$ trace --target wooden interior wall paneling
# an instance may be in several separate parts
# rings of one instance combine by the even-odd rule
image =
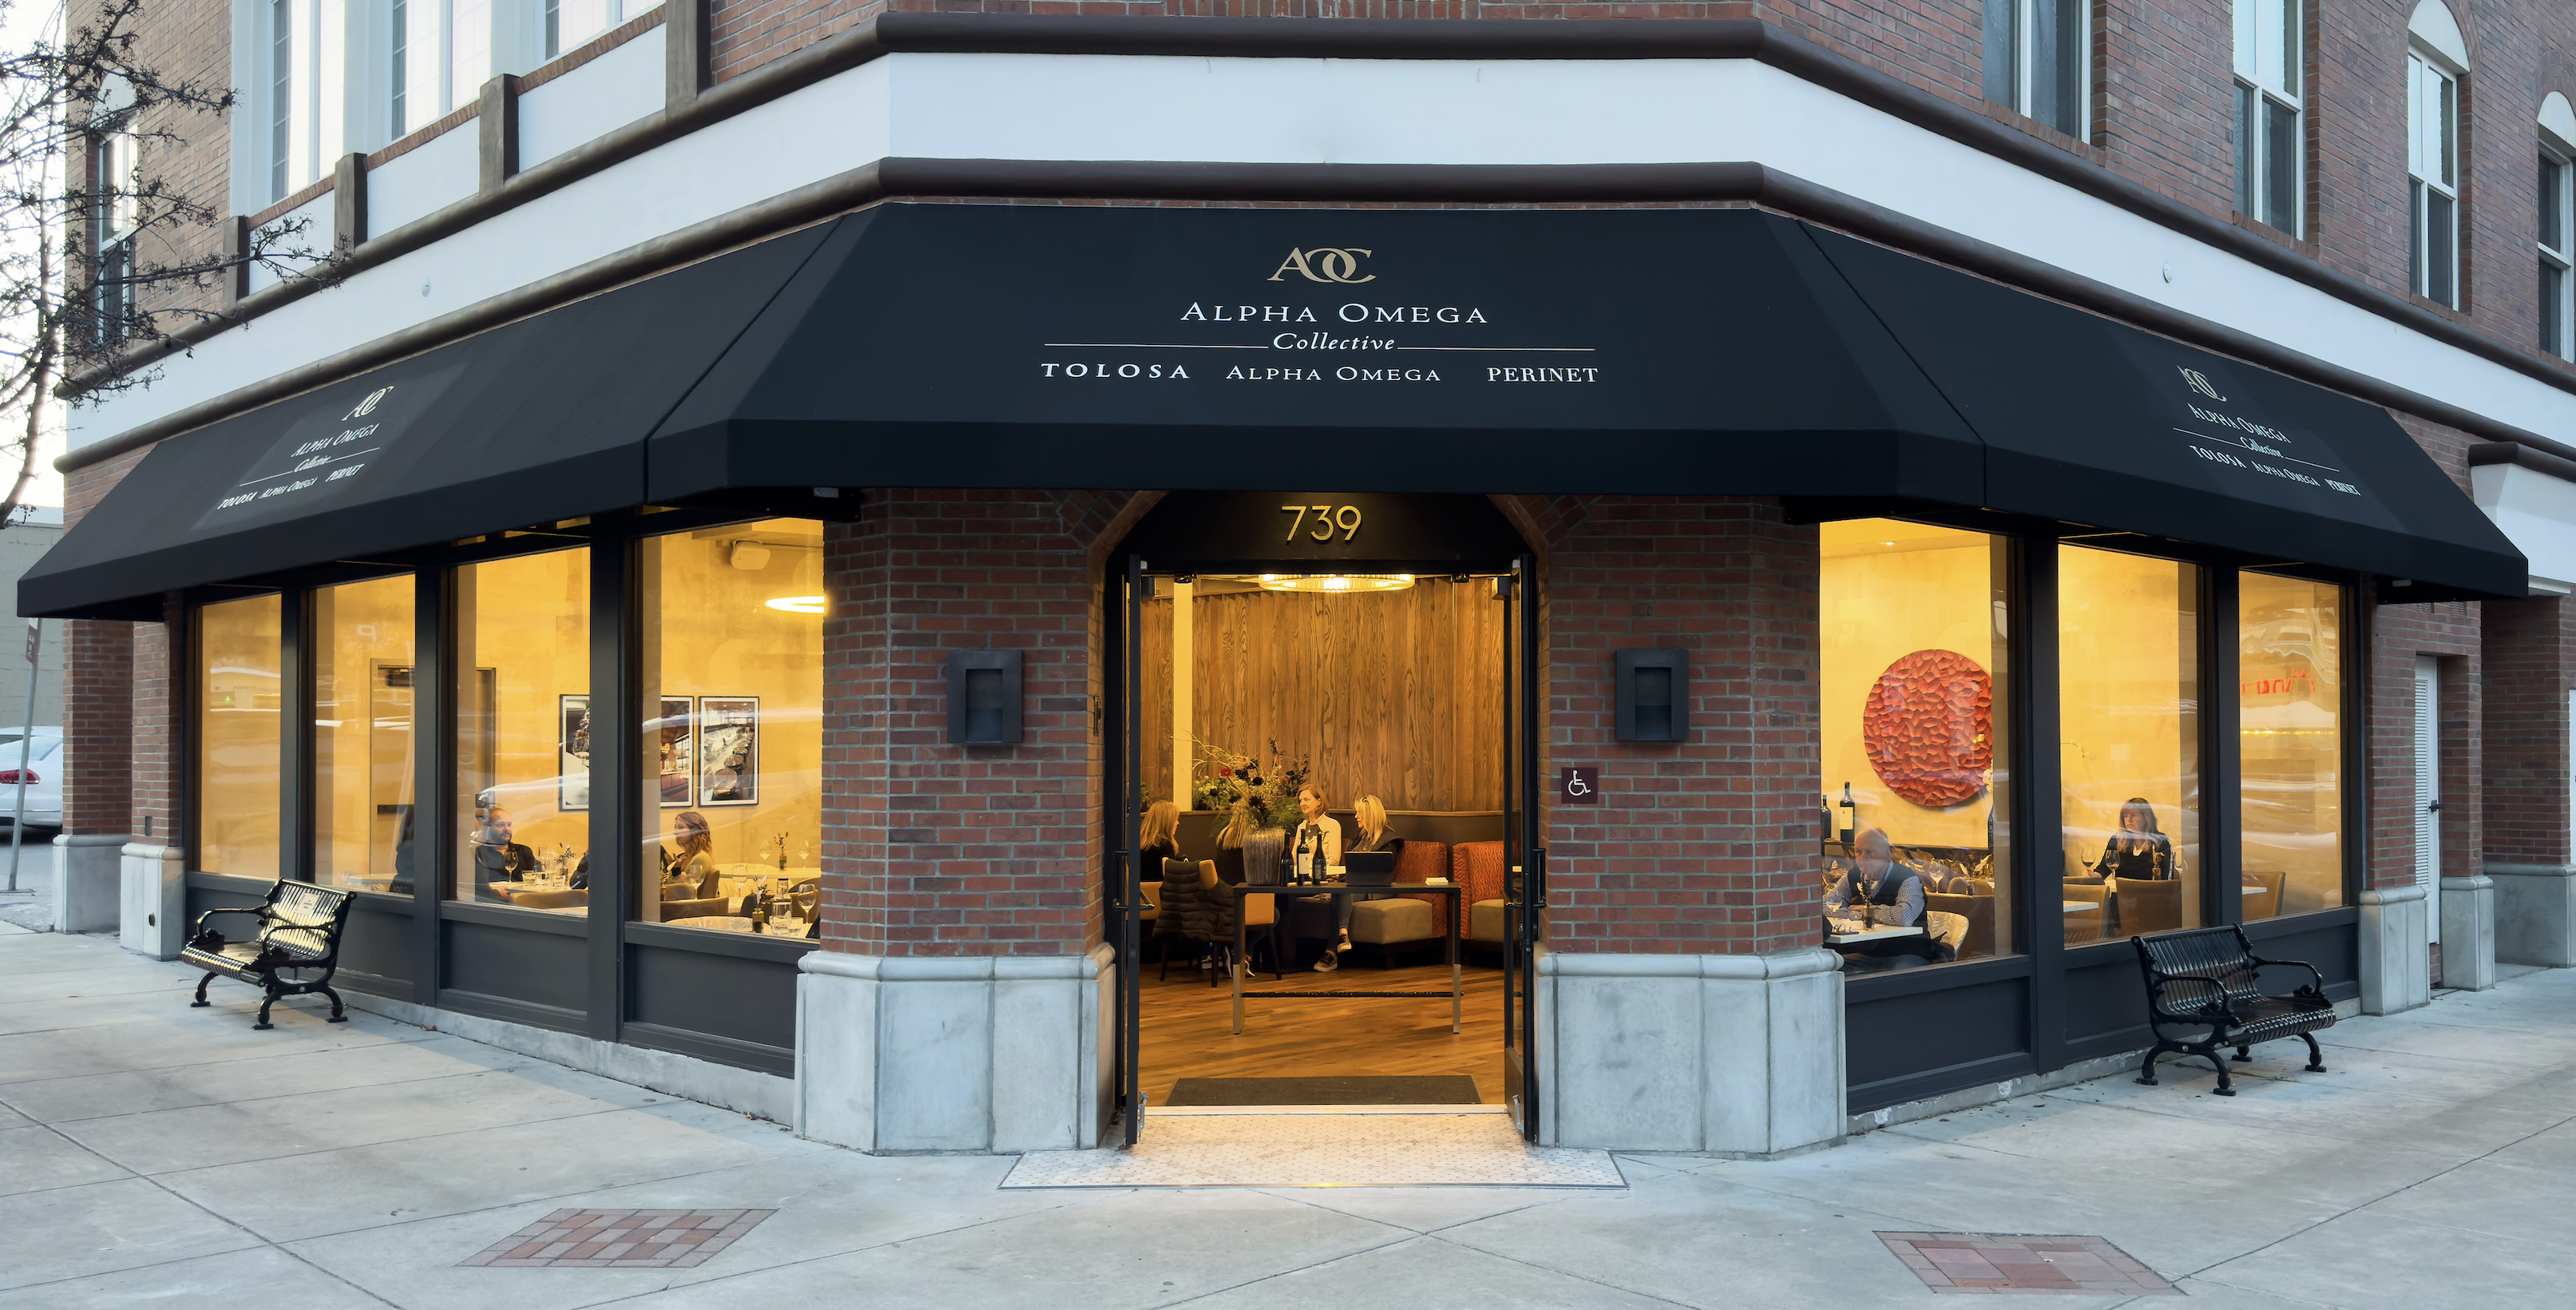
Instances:
[[[1336,808],[1346,808],[1362,793],[1377,793],[1392,810],[1471,811],[1500,808],[1502,632],[1500,606],[1479,588],[1428,580],[1401,592],[1332,596],[1309,593],[1241,592],[1194,598],[1194,724],[1199,738],[1265,759],[1272,738],[1290,755],[1307,751]],[[1144,618],[1146,685],[1141,713],[1149,796],[1173,796],[1170,756],[1171,601],[1149,603]]]

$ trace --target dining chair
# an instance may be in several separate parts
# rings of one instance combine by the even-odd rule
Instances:
[[[2287,874],[2284,870],[2259,871],[2249,870],[2244,873],[2243,882],[2249,887],[2259,886],[2261,890],[2242,890],[2241,913],[2243,921],[2251,922],[2278,916],[2281,912]]]
[[[2109,887],[2102,883],[2065,882],[2062,886],[2062,900],[2068,903],[2085,902],[2083,907],[2066,909],[2064,917],[2064,940],[2067,945],[2080,945],[2102,940],[2104,928],[2104,907]]]
[[[520,908],[541,909],[587,906],[587,890],[540,890],[517,893],[511,897],[511,904]]]

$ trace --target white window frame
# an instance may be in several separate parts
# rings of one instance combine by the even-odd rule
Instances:
[[[2553,233],[2546,224],[2547,205],[2542,205],[2534,249],[2543,278],[2551,271],[2557,274],[2554,294],[2542,287],[2538,307],[2540,348],[2563,359],[2576,360],[2576,152],[2544,133],[2538,144],[2539,184],[2543,201],[2555,200],[2557,230]]]
[[[94,119],[88,161],[92,200],[91,227],[91,335],[98,344],[109,344],[125,337],[136,310],[137,289],[132,282],[140,206],[134,189],[139,160],[139,137],[122,129],[120,119],[111,114]]]
[[[2039,74],[2049,70],[2045,52],[2038,49],[2039,19],[2044,8],[2058,4],[2060,0],[1986,0],[1990,18],[2000,15],[2006,18],[2002,35],[2009,43],[2009,88],[1994,86],[1992,72],[1988,74],[1987,98],[2027,117],[2048,121],[2038,110]],[[2068,6],[2076,11],[2081,25],[2075,36],[2076,86],[2072,124],[2049,123],[2080,140],[2089,141],[2093,84],[2091,76],[2091,3],[2076,3]],[[1989,20],[1984,29],[1989,43],[1997,37],[1997,24]]]
[[[2234,0],[2234,64],[2237,105],[2236,121],[2237,205],[2240,213],[2296,237],[2304,236],[2304,149],[2305,0]],[[2274,177],[2276,162],[2287,159],[2287,196],[2275,194],[2284,188]],[[2274,108],[2288,113],[2286,133],[2275,124]]]
[[[2466,70],[2420,41],[2410,46],[2405,65],[2410,225],[2410,290],[2420,296],[2456,310],[2461,301],[2460,190],[2460,89]]]

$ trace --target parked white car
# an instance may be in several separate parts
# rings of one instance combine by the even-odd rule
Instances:
[[[48,839],[61,827],[63,815],[63,729],[58,726],[38,726],[32,730],[32,742],[27,745],[25,812],[29,840]],[[16,727],[0,727],[0,834],[14,821],[22,737],[30,734]]]

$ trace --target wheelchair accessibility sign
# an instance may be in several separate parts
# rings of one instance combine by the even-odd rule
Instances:
[[[1574,766],[1561,768],[1560,775],[1559,799],[1561,803],[1576,805],[1596,805],[1599,797],[1599,771],[1597,766]]]

